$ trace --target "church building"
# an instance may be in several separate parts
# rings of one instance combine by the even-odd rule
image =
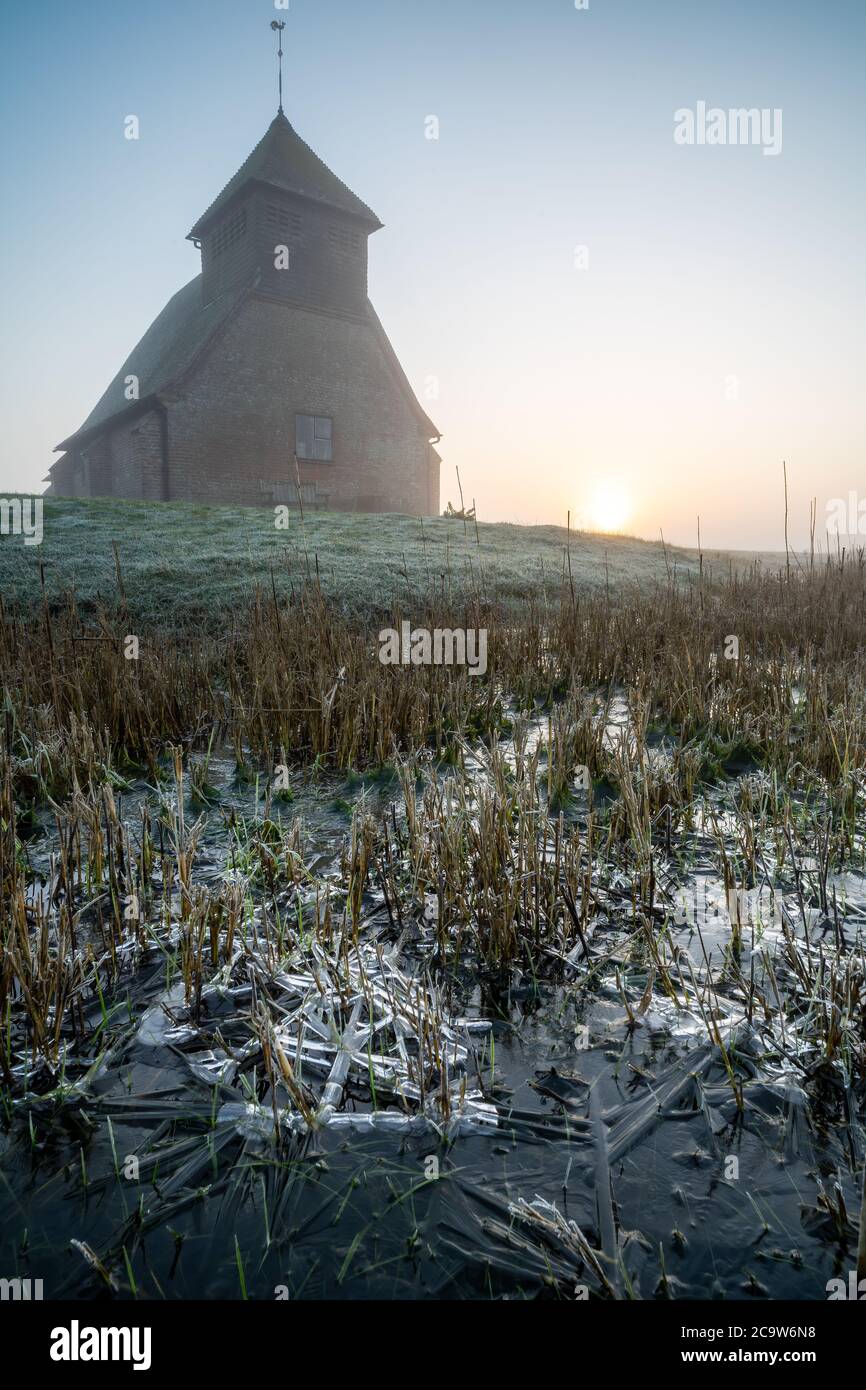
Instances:
[[[439,432],[419,403],[367,295],[368,237],[383,226],[373,212],[325,165],[294,130],[281,108],[261,141],[188,234],[201,256],[201,272],[171,299],[136,346],[80,429],[62,442],[49,475],[48,495],[194,501],[251,506],[281,503],[309,508],[430,515],[439,511]]]

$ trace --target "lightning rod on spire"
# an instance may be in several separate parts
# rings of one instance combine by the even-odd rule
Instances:
[[[278,56],[279,78],[279,102],[278,113],[284,115],[283,102],[282,77],[282,61],[283,57],[282,40],[282,31],[286,28],[286,23],[272,19],[270,28],[278,34]]]

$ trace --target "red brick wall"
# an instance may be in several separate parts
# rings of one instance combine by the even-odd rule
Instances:
[[[96,438],[78,451],[78,457],[71,455],[64,456],[62,469],[55,478],[53,489],[55,495],[80,496],[111,496],[140,500],[162,500],[164,493],[164,472],[162,454],[160,415],[155,411],[151,411]]]
[[[216,338],[168,403],[169,499],[261,506],[296,500],[294,459],[296,413],[332,416],[334,462],[300,461],[301,485],[314,485],[332,509],[431,515],[439,511],[439,462],[388,362],[375,331],[368,319],[339,316],[259,294],[249,296],[229,325]],[[93,440],[81,452],[80,462],[67,455],[53,482],[55,495],[112,496],[155,501],[165,496],[161,414],[154,410]]]
[[[267,506],[272,501],[261,485],[294,485],[295,413],[332,416],[334,462],[300,463],[302,483],[315,483],[329,492],[332,508],[389,511],[425,515],[438,508],[438,464],[405,394],[389,366],[370,322],[303,308],[260,295],[251,295],[178,390],[178,399],[168,404],[172,498]]]

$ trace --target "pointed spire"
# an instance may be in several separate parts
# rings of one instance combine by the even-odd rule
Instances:
[[[282,61],[283,57],[282,40],[282,34],[286,27],[286,23],[272,19],[270,28],[278,34],[278,59],[279,81],[279,98],[278,115],[284,115],[282,86]]]
[[[284,113],[279,113],[273,120],[264,136],[248,158],[203,215],[198,220],[189,234],[190,239],[200,239],[220,214],[251,185],[266,185],[355,216],[376,230],[382,225],[375,213],[354,194],[323,162],[294,130]]]

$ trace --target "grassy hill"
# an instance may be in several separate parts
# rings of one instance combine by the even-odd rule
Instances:
[[[40,566],[49,603],[57,606],[71,590],[84,613],[101,604],[113,608],[118,598],[114,543],[130,610],[142,625],[167,626],[218,622],[225,613],[240,614],[253,597],[257,584],[284,595],[317,575],[323,591],[350,615],[371,616],[390,611],[396,599],[408,613],[431,590],[454,602],[479,592],[492,602],[511,608],[558,588],[566,569],[566,528],[461,522],[439,518],[425,521],[394,515],[366,515],[314,512],[303,520],[293,511],[288,529],[276,530],[273,509],[219,507],[185,503],[141,503],[109,499],[87,500],[45,499],[43,544],[26,548],[19,536],[0,537],[0,590],[7,610],[24,611],[41,599]],[[681,573],[698,571],[695,552],[629,538],[573,532],[570,539],[571,570],[576,590],[665,578],[667,565]]]

